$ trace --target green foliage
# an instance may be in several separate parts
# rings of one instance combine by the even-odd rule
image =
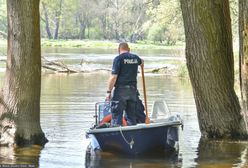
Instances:
[[[7,13],[6,0],[0,0],[0,31],[7,33]],[[0,36],[1,38],[1,34]]]
[[[161,26],[156,24],[153,24],[148,31],[148,40],[150,40],[154,42],[155,43],[157,41],[159,41],[161,44],[164,39],[164,30],[162,29],[165,29]]]
[[[85,0],[67,0],[62,3],[61,23],[59,33],[59,37],[63,39],[97,39],[122,40],[134,42],[147,39],[152,41],[155,43],[159,42],[168,45],[175,45],[178,39],[183,39],[183,29],[181,23],[181,15],[179,5],[177,1],[161,0],[161,3],[152,3],[148,0],[104,0],[106,1],[98,0],[89,1]],[[59,3],[62,0],[56,0],[49,4],[47,0],[42,0],[43,3],[47,4],[47,8],[49,17],[50,28],[53,32],[55,28],[54,22],[56,19],[56,12],[58,12]],[[42,27],[42,36],[46,37],[45,25],[41,23]],[[44,9],[41,7],[41,15],[44,16]]]
[[[40,5],[41,27],[41,35],[44,39],[48,37],[46,26],[46,21],[48,23],[52,38],[53,38],[57,25],[56,23],[59,19],[59,30],[58,39],[96,39],[126,41],[134,42],[135,43],[139,41],[150,41],[155,44],[168,45],[176,45],[179,43],[184,42],[184,32],[182,19],[180,5],[178,0],[152,0],[91,0],[92,1],[84,0],[41,0]],[[238,5],[237,0],[230,0],[230,7],[232,16],[233,32],[235,38],[238,34],[238,21],[237,17]],[[0,31],[7,32],[6,0],[0,0]],[[45,13],[47,13],[48,18],[46,20]]]
[[[102,39],[102,35],[100,29],[98,28],[91,28],[88,30],[89,34],[89,39],[95,39],[99,40]]]
[[[184,40],[184,37],[182,19],[181,12],[179,2],[178,0],[173,1],[167,0],[162,0],[159,5],[158,5],[154,7],[153,3],[147,11],[147,14],[152,18],[144,25],[144,29],[148,31],[148,35],[147,38],[155,42],[165,43],[167,45],[175,45],[177,41],[182,40]]]

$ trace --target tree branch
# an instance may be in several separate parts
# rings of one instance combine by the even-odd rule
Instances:
[[[0,35],[2,35],[4,39],[7,39],[8,36],[6,32],[0,31]]]

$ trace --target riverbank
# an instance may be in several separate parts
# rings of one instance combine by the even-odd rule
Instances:
[[[64,47],[69,48],[73,47],[82,48],[93,48],[112,49],[116,49],[119,43],[119,42],[112,41],[108,41],[104,40],[105,41],[86,40],[56,40],[42,39],[41,42],[41,46],[44,47]],[[169,46],[154,44],[147,42],[141,41],[143,42],[135,43],[129,43],[130,47],[130,48],[135,49],[141,50],[142,49],[184,49],[184,44],[179,45],[175,46]]]
[[[86,40],[88,39],[82,40],[53,40],[41,38],[41,47],[54,47],[73,48],[86,48],[99,49],[97,48],[104,49],[116,49],[119,43],[120,42],[115,41],[99,40]],[[175,46],[167,46],[163,44],[154,44],[151,42],[145,41],[141,41],[137,43],[129,43],[131,49],[136,49],[140,50],[145,49],[183,49],[185,48],[185,44],[183,43],[180,44]],[[5,46],[7,46],[7,40],[3,39],[0,39],[0,45],[4,47]]]

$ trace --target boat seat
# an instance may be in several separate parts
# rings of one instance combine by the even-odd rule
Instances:
[[[167,104],[164,100],[157,100],[153,102],[152,108],[152,112],[150,117],[153,118],[159,118],[163,117],[161,118],[169,117],[171,114],[169,108]]]

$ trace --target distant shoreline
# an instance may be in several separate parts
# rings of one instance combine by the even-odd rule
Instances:
[[[41,39],[41,45],[43,49],[48,48],[72,48],[93,49],[116,50],[118,46],[118,42],[111,41],[107,41],[85,40],[57,40]],[[184,77],[188,77],[185,63],[180,61],[176,61],[174,62],[169,64],[164,66],[165,67],[159,67],[152,69],[146,69],[146,73],[156,74],[163,75],[175,76]],[[146,44],[145,42],[142,42],[138,43],[129,43],[131,50],[146,50],[144,51],[153,50],[181,50],[183,51],[185,47],[182,43],[182,45],[172,46],[159,45],[151,44]],[[0,46],[4,49],[6,49],[7,45],[7,40],[1,39],[0,40]],[[46,67],[47,70],[43,69],[45,72],[52,73],[57,73],[54,67]],[[89,72],[86,71],[81,73],[91,73],[93,72]],[[107,70],[100,70],[101,72]],[[99,70],[95,71],[99,73]],[[0,61],[4,61],[5,60],[0,60]],[[0,53],[0,55],[2,54],[4,53]],[[174,66],[170,66],[170,64],[172,65]]]
[[[91,48],[96,49],[94,48],[107,49],[116,49],[119,43],[119,42],[114,41],[102,40],[86,40],[88,39],[82,40],[72,40],[68,39],[68,40],[61,39],[57,40],[53,40],[42,38],[41,41],[41,46],[45,48],[48,47],[75,48]],[[175,49],[180,50],[185,48],[185,44],[183,43],[173,46],[167,46],[164,44],[156,44],[149,42],[144,41],[140,41],[137,43],[129,43],[131,49],[135,49],[139,50],[146,49],[158,49],[162,50]],[[3,39],[0,39],[0,45],[3,46],[7,46],[7,40]]]
[[[57,40],[41,39],[41,46],[44,47],[63,47],[82,48],[93,48],[112,49],[116,49],[119,43],[119,42],[103,40],[61,40]],[[138,43],[129,43],[131,49],[184,49],[185,47],[185,45],[184,44],[172,46],[168,46],[160,44],[155,44],[147,43],[142,41]]]

